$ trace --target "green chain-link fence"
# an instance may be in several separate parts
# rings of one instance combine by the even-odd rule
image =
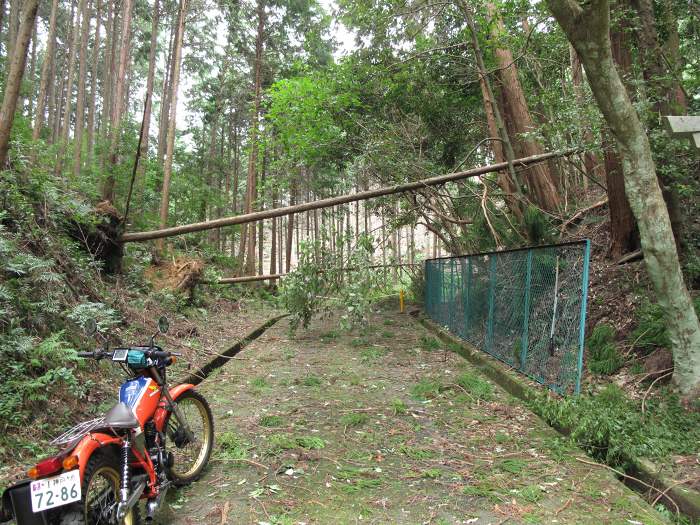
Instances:
[[[590,252],[590,242],[586,240],[558,245],[426,260],[425,265],[425,309],[428,316],[477,348],[481,349],[560,393],[579,392],[583,360],[583,348]]]

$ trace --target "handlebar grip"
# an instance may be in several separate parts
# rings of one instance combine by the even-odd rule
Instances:
[[[91,358],[95,356],[94,352],[77,352],[77,356],[79,357],[86,358]]]
[[[165,351],[159,351],[153,350],[149,352],[149,356],[152,357],[157,358],[161,358],[163,359],[168,358],[171,356],[171,352]]]

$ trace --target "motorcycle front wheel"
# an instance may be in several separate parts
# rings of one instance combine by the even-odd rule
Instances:
[[[175,401],[181,413],[184,417],[193,435],[193,440],[187,440],[183,430],[176,416],[171,412],[166,422],[166,435],[168,439],[168,450],[172,457],[171,465],[168,470],[169,479],[177,486],[186,485],[198,479],[206,467],[210,458],[214,440],[214,427],[213,418],[210,406],[204,397],[194,390],[188,390],[179,396]]]
[[[83,497],[80,501],[66,507],[61,513],[58,521],[59,525],[116,525],[116,518],[114,514],[115,503],[119,501],[119,493],[121,481],[119,460],[116,456],[102,452],[96,452],[90,459],[86,467],[83,479],[82,490]],[[121,525],[140,525],[141,521],[138,505],[135,505],[126,515]]]

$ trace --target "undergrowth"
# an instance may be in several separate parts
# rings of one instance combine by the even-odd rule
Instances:
[[[690,455],[700,452],[700,414],[686,411],[681,405],[677,396],[664,390],[663,394],[646,400],[644,414],[638,402],[630,400],[617,385],[610,384],[595,396],[585,395],[558,400],[544,394],[529,403],[531,409],[552,426],[570,432],[570,438],[591,456],[612,466],[627,468],[630,458],[643,457],[661,461],[671,455]]]
[[[619,352],[615,343],[615,330],[611,325],[603,323],[596,326],[593,330],[586,343],[588,368],[592,373],[600,375],[612,375],[623,365],[624,361],[622,356]]]

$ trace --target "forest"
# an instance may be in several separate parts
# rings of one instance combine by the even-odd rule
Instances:
[[[184,355],[173,366],[172,378],[198,377],[216,423],[212,460],[199,482],[170,492],[159,523],[437,523],[697,523],[700,513],[700,115],[700,3],[688,0],[0,0],[0,489],[10,488],[37,459],[53,453],[48,441],[79,421],[102,414],[113,405],[120,375],[113,366],[88,364],[78,355],[99,346],[143,344],[166,315],[172,328],[160,335],[163,346]],[[527,269],[527,292],[493,284],[477,298],[490,315],[504,302],[512,325],[545,308],[541,292],[529,293],[533,250],[586,240],[578,286],[564,293],[572,263],[557,251],[535,259],[535,275],[555,287],[548,356],[538,366],[553,367],[555,322],[573,298],[582,302],[580,324],[556,327],[579,356],[576,392],[557,389],[526,367],[528,336],[497,324],[478,345],[466,337],[466,263],[528,255],[502,274],[513,280]],[[459,356],[495,341],[506,349],[483,366]],[[445,306],[446,274],[434,290],[439,260],[451,265],[452,306]],[[533,319],[529,329],[546,332],[550,325]],[[139,523],[138,513],[114,521],[104,523]],[[469,277],[496,273],[496,262]],[[517,394],[504,383],[522,381]],[[578,487],[568,495],[561,479]]]

